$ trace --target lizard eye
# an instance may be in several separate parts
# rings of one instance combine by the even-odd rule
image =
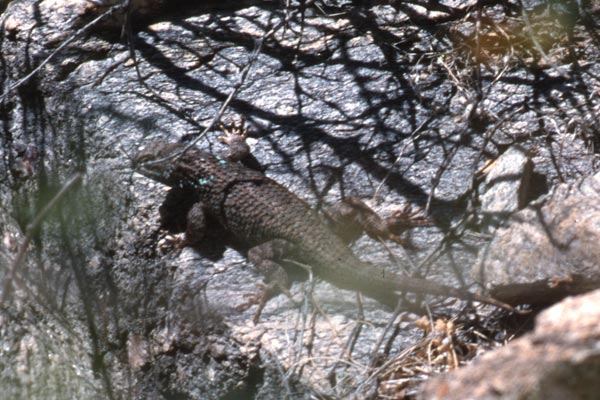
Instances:
[[[159,161],[166,157],[172,156],[174,152],[181,148],[181,144],[175,143],[171,143],[157,142],[155,143],[150,143],[140,150],[133,160],[133,164],[137,166],[145,163]]]
[[[148,161],[152,159],[153,158],[151,154],[145,153],[140,153],[135,159],[136,162],[139,163],[143,163]]]
[[[147,153],[144,151],[142,151],[135,156],[133,160],[133,164],[134,166],[138,166],[152,160],[152,155]]]

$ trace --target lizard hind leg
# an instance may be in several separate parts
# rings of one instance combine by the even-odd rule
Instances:
[[[422,217],[414,218],[413,215],[396,214],[386,218],[380,216],[357,196],[349,196],[328,209],[326,213],[328,217],[332,222],[332,228],[336,234],[346,242],[351,242],[355,240],[364,232],[371,237],[375,239],[392,241],[408,247],[412,247],[408,241],[400,237],[400,232],[414,226],[428,225],[431,222]]]
[[[357,239],[361,234],[366,233],[372,238],[379,239],[397,241],[401,240],[391,231],[388,220],[381,217],[357,196],[351,196],[343,199],[327,209],[327,215],[332,222],[332,228],[337,235],[347,242],[351,242]]]
[[[244,310],[256,304],[258,308],[253,319],[253,323],[257,323],[264,308],[268,300],[279,293],[283,293],[295,304],[297,304],[289,290],[290,282],[288,275],[284,268],[275,261],[282,259],[293,252],[296,246],[284,239],[275,239],[251,248],[248,252],[248,259],[265,278],[264,283],[259,283],[260,288],[258,292],[247,296],[251,299],[237,307],[238,310]]]

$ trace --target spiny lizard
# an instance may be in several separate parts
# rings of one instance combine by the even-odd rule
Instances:
[[[254,300],[259,306],[255,319],[256,320],[269,297],[280,290],[290,296],[287,273],[277,262],[285,258],[298,261],[311,266],[315,274],[339,287],[356,290],[392,307],[396,306],[398,299],[397,291],[404,291],[445,296],[491,304],[515,312],[521,312],[493,298],[425,280],[388,272],[384,269],[360,260],[349,248],[305,202],[283,186],[256,170],[247,167],[238,161],[247,154],[247,148],[238,139],[233,137],[231,149],[236,150],[243,149],[236,155],[231,154],[227,159],[193,148],[176,157],[186,146],[179,143],[155,142],[148,145],[134,157],[134,169],[145,176],[169,186],[193,191],[199,200],[187,214],[186,242],[193,243],[201,239],[205,228],[205,216],[210,216],[217,220],[233,237],[253,247],[248,252],[248,258],[265,278],[264,288]],[[383,226],[374,228],[377,236],[387,238],[392,234]]]

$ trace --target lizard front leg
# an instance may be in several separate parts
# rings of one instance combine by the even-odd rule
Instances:
[[[245,128],[243,119],[240,119],[237,123],[225,124],[220,124],[220,127],[224,134],[223,136],[217,137],[219,141],[227,145],[229,150],[226,159],[232,162],[240,162],[247,167],[260,172],[264,172],[265,168],[260,163],[251,152],[250,148],[246,141],[249,132]]]
[[[204,205],[195,197],[193,191],[177,189],[169,191],[167,197],[159,209],[161,223],[161,227],[174,234],[184,232],[185,234],[183,239],[177,240],[175,244],[176,248],[182,248],[188,245],[194,247],[198,246],[204,238],[209,223],[204,209]]]
[[[281,239],[275,239],[251,248],[248,252],[248,259],[265,278],[264,282],[260,284],[261,287],[258,293],[252,294],[249,301],[237,307],[238,310],[244,310],[255,304],[259,306],[253,319],[253,323],[257,323],[264,307],[269,299],[280,292],[285,294],[292,302],[296,303],[289,289],[290,283],[288,275],[284,268],[276,262],[293,253],[296,246],[287,240]]]
[[[186,220],[186,226],[184,244],[192,246],[198,245],[204,237],[206,232],[206,215],[203,204],[201,202],[197,202],[191,207],[187,214]]]

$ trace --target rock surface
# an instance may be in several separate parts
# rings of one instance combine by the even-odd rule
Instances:
[[[520,399],[596,399],[600,390],[600,325],[600,289],[587,294],[575,297],[570,297],[542,312],[536,319],[534,331],[512,342],[503,348],[487,353],[467,366],[455,371],[436,377],[425,383],[419,398],[425,400],[462,400],[473,399],[484,400],[501,399],[505,400]]]
[[[528,193],[530,189],[530,182],[532,178],[532,166],[530,158],[526,150],[521,147],[516,145],[511,147],[489,166],[485,170],[486,174],[484,192],[481,197],[481,211],[485,217],[494,221],[502,221],[509,215],[517,211],[525,206]]]
[[[470,286],[469,268],[484,242],[473,208],[479,183],[476,172],[516,142],[532,153],[534,172],[546,176],[550,185],[590,175],[598,165],[597,114],[600,104],[592,89],[600,86],[599,50],[586,20],[564,27],[555,15],[527,2],[529,21],[542,35],[537,42],[513,5],[481,7],[483,19],[478,22],[472,8],[477,2],[442,1],[427,11],[411,2],[294,1],[170,2],[148,0],[134,3],[132,33],[122,27],[123,9],[92,26],[87,25],[117,1],[11,1],[0,17],[0,278],[4,278],[28,225],[76,171],[85,173],[84,183],[68,193],[34,234],[11,301],[2,305],[0,325],[0,392],[8,399],[158,399],[370,397],[378,380],[373,368],[418,341],[422,331],[374,301],[357,302],[356,295],[298,271],[291,289],[303,306],[297,307],[282,295],[269,302],[259,326],[250,325],[254,309],[241,313],[234,310],[261,279],[243,253],[215,231],[202,248],[177,249],[175,230],[161,225],[159,208],[168,195],[164,188],[132,172],[129,156],[150,139],[188,140],[203,135],[198,145],[214,153],[223,150],[212,122],[224,107],[223,121],[242,115],[252,129],[251,147],[268,174],[317,208],[349,195],[378,195],[368,201],[383,216],[402,211],[409,203],[433,222],[407,233],[413,248],[405,249],[362,237],[351,248],[364,260],[455,286]],[[425,297],[432,312],[481,322],[490,310]],[[599,18],[590,7],[588,18]]]
[[[497,230],[492,241],[481,253],[481,258],[473,270],[474,277],[491,293],[498,298],[511,303],[548,304],[567,295],[581,293],[600,287],[600,231],[600,173],[574,183],[559,185],[539,202],[515,214],[507,221],[506,226]]]

